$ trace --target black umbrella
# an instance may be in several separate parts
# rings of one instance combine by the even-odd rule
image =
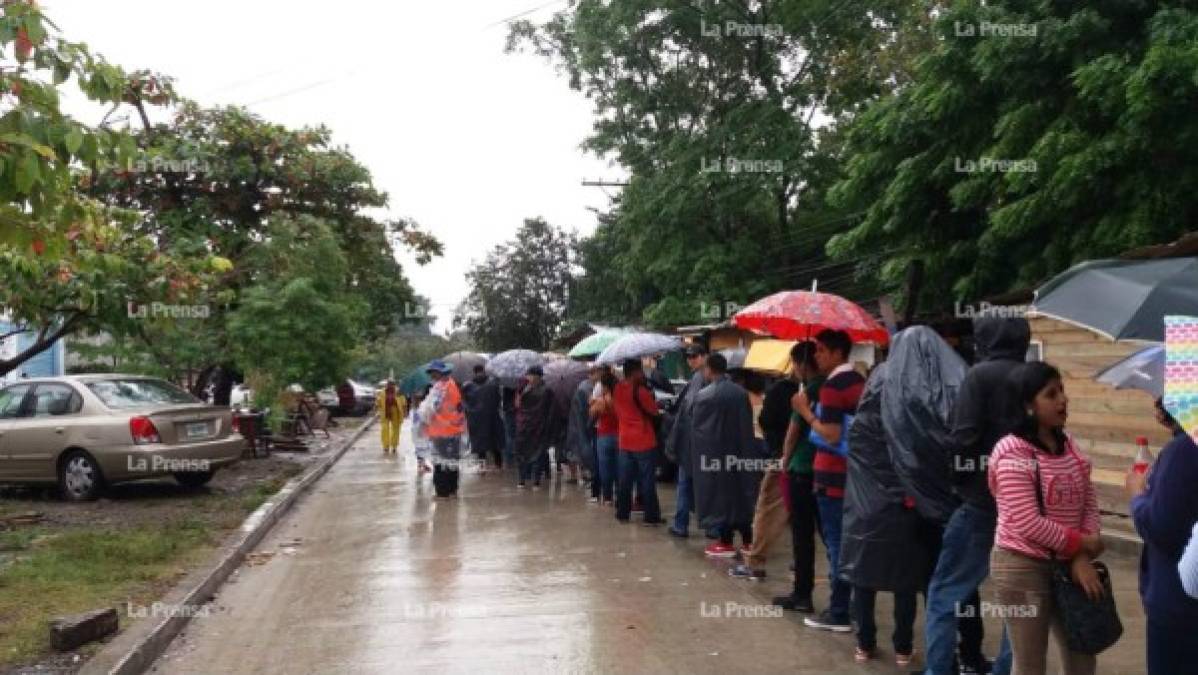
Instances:
[[[458,385],[462,385],[473,377],[473,368],[477,365],[485,365],[487,361],[482,355],[473,352],[465,351],[458,351],[441,358],[453,368],[452,376]]]
[[[584,363],[571,360],[557,360],[548,362],[543,368],[544,372],[544,380],[547,387],[554,392],[559,401],[569,402],[579,384],[588,377],[589,367]]]
[[[1198,258],[1173,258],[1146,261],[1102,260],[1079,264],[1055,277],[1036,291],[1034,305],[1037,313],[1096,331],[1114,340],[1125,339],[1164,342],[1163,318],[1167,314],[1198,315]]]

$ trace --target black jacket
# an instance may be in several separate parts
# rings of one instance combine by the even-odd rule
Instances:
[[[758,419],[764,433],[768,449],[773,457],[778,457],[782,456],[784,440],[792,417],[791,398],[799,391],[799,384],[788,376],[774,383],[767,391],[764,398],[761,412]]]
[[[954,448],[953,467],[957,494],[967,503],[991,513],[996,513],[995,503],[987,484],[986,465],[994,445],[1017,425],[1022,414],[1018,394],[1009,377],[1025,359],[1030,340],[1030,326],[1026,319],[985,317],[974,320],[974,338],[979,362],[969,370],[961,387],[953,412],[953,434]]]

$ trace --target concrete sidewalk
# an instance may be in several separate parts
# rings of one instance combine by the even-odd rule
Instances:
[[[384,457],[374,434],[366,436],[280,524],[216,598],[209,615],[197,617],[154,668],[161,673],[617,672],[622,673],[897,673],[889,647],[889,595],[881,594],[878,605],[880,659],[860,667],[853,662],[854,638],[804,628],[798,615],[779,616],[768,599],[789,589],[789,542],[772,557],[767,583],[758,584],[726,577],[727,562],[704,559],[704,538],[676,541],[661,528],[617,524],[610,510],[587,503],[582,488],[557,484],[540,491],[518,491],[508,474],[465,475],[459,500],[433,502],[430,476],[418,477],[409,450],[398,459]],[[1135,590],[1135,561],[1111,559],[1126,631],[1123,641],[1099,659],[1101,673],[1143,673],[1143,615]],[[998,621],[987,624],[990,655],[997,649]],[[827,582],[817,585],[817,606],[827,603]],[[673,504],[672,487],[660,486],[664,505]]]

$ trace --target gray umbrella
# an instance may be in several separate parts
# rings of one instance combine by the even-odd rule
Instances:
[[[514,386],[517,380],[526,375],[529,368],[535,365],[543,365],[544,360],[540,353],[525,349],[514,349],[497,354],[488,362],[486,368],[488,373],[498,378],[507,386]]]
[[[717,351],[726,358],[728,369],[743,369],[747,355],[746,350],[741,348],[730,348]]]
[[[544,379],[546,384],[560,400],[565,401],[567,407],[575,390],[581,382],[587,378],[589,373],[589,366],[584,363],[567,359],[550,361],[544,367]]]
[[[1106,368],[1094,377],[1097,381],[1112,385],[1117,389],[1137,389],[1145,391],[1157,398],[1163,397],[1165,361],[1165,348],[1159,344],[1141,350]]]
[[[682,347],[680,340],[676,337],[652,333],[630,333],[617,340],[602,351],[596,359],[596,363],[602,365],[614,365],[628,359],[635,359],[660,353],[678,350]]]
[[[460,385],[473,378],[473,369],[475,365],[486,365],[486,359],[481,355],[473,352],[465,351],[460,351],[447,355],[441,359],[453,367],[452,378]]]
[[[1164,342],[1163,317],[1167,314],[1198,315],[1198,258],[1174,258],[1144,261],[1102,260],[1079,264],[1058,275],[1036,291],[1034,305],[1037,313],[1088,328],[1116,340],[1127,339]]]

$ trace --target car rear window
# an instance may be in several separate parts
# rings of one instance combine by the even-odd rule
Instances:
[[[153,405],[176,404],[192,404],[201,402],[197,398],[180,388],[163,380],[151,379],[131,379],[119,379],[99,380],[87,383],[87,387],[107,406],[115,409],[144,407]]]

